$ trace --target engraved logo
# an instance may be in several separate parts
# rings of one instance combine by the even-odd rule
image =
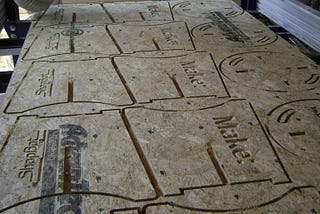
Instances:
[[[89,183],[86,179],[81,179],[82,175],[81,162],[81,151],[87,147],[86,139],[87,135],[87,131],[83,127],[72,124],[65,124],[60,126],[60,129],[52,130],[47,130],[47,137],[46,148],[44,152],[44,158],[42,178],[42,184],[41,195],[44,196],[55,194],[59,188],[62,189],[64,193],[70,193],[78,191],[89,191]],[[55,208],[57,213],[67,213],[65,212],[81,213],[81,209],[80,206],[82,202],[82,196],[80,195],[67,194],[58,198],[58,204],[56,207],[56,201],[54,197],[45,197],[40,200],[39,213],[55,213]]]
[[[39,79],[38,80],[39,84],[38,88],[35,93],[37,95],[45,97],[53,95],[52,94],[52,89],[54,78],[54,69],[49,69],[48,68],[47,73],[42,73]]]
[[[79,29],[70,29],[68,30],[62,31],[61,34],[65,36],[72,36],[70,37],[82,35],[84,32],[83,30]]]

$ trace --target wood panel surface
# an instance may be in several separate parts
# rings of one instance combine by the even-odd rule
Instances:
[[[320,140],[320,70],[318,66],[231,1],[201,1],[173,0],[163,1],[55,5],[50,7],[38,21],[33,22],[0,110],[0,212],[8,213],[143,213],[320,213]]]

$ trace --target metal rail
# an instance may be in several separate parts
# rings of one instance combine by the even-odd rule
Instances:
[[[283,1],[275,0],[257,0],[257,10],[279,25],[285,29],[318,52],[320,52],[320,12],[312,8],[297,0],[281,0]]]

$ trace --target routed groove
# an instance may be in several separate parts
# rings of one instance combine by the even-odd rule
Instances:
[[[74,41],[74,34],[73,36],[74,25],[76,21],[76,13],[72,13],[72,20],[71,24],[70,39],[70,43],[69,41],[70,47],[70,53],[74,53],[75,52]]]
[[[107,9],[102,5],[101,5],[103,9],[113,24],[114,22],[115,24],[115,20],[114,19]]]
[[[175,87],[180,96],[180,97],[184,98],[185,97],[182,90],[179,85],[174,75],[170,75],[168,72],[167,74],[170,78],[174,84]]]
[[[155,38],[152,38],[152,40],[157,50],[160,51],[161,50],[158,43]]]
[[[145,18],[142,12],[139,12],[139,14],[142,20],[145,21]]]
[[[72,23],[75,23],[76,21],[76,13],[72,13]]]
[[[42,156],[39,160],[38,176],[37,179],[38,183],[41,179],[42,170],[43,162],[44,158],[43,158],[45,155],[45,149],[43,149],[42,154]],[[44,143],[47,136],[47,130],[44,130],[43,133],[42,140]]]
[[[74,88],[73,81],[69,80],[71,81],[68,81],[68,102],[73,102],[73,92],[74,94],[73,90]]]
[[[168,2],[168,6],[169,6],[172,20],[175,21],[174,15],[173,14],[172,7],[170,3],[171,2]]]
[[[287,123],[289,120],[295,113],[294,109],[288,109],[286,110],[280,114],[277,120],[279,123]],[[285,115],[285,119],[283,120],[282,121],[282,117],[284,117]]]
[[[125,79],[121,73],[119,68],[115,61],[114,62],[114,58],[113,57],[111,61],[112,63],[112,64],[118,75],[121,81],[126,89],[127,92],[130,98],[133,103],[137,103],[137,102],[133,94],[133,93],[127,84]]]
[[[221,67],[220,65],[218,69],[218,67],[217,64],[216,64],[214,59],[211,53],[210,56],[214,65],[219,76],[221,81],[228,96],[229,98],[230,96],[230,94],[226,85],[219,71],[219,69],[220,67],[220,72],[221,70],[220,66]]]
[[[313,84],[317,82],[320,78],[320,76],[315,74],[312,74],[310,78],[304,82],[307,84]]]
[[[140,208],[141,207],[135,207],[133,208],[129,207],[131,208],[116,209],[111,210],[110,213],[111,214],[113,214],[125,212],[131,212],[129,213],[133,212],[135,213],[137,212],[138,214],[142,214],[142,212]]]
[[[107,32],[110,37],[117,48],[120,54],[124,53],[123,52],[120,46],[112,34],[108,28],[108,27],[107,25],[106,30]]]
[[[137,152],[142,163],[146,171],[150,181],[155,191],[156,195],[157,198],[164,195],[163,194],[162,191],[158,183],[150,165],[149,164],[147,159],[144,154],[142,149],[139,144],[137,139],[136,138],[134,133],[133,132],[129,122],[124,112],[122,110],[121,112],[121,117],[127,129],[131,139]]]
[[[308,69],[308,67],[307,66],[303,66],[301,67],[297,67],[297,69]]]
[[[250,71],[247,69],[243,70],[238,70],[235,72],[240,73],[246,73]]]
[[[71,177],[72,159],[72,147],[67,147],[65,148],[64,157],[64,177],[63,192],[66,193],[71,193]]]
[[[302,131],[297,131],[299,132],[294,132],[290,133],[289,132],[290,136],[294,137],[295,136],[301,136],[306,134],[306,133]]]
[[[185,24],[186,28],[189,36],[189,38],[193,46],[193,49],[196,50],[197,50],[195,46],[195,44],[192,38],[192,35],[186,22]]]
[[[43,162],[43,158],[40,158],[39,161],[39,165],[38,172],[37,181],[38,183],[41,179],[41,173]]]
[[[216,158],[213,150],[211,146],[211,142],[208,142],[207,145],[207,151],[210,158],[213,164],[216,169],[219,176],[221,180],[224,185],[228,184],[228,182],[226,176],[225,176],[223,171]]]
[[[70,53],[75,53],[74,40],[72,36],[70,39]]]
[[[271,142],[269,136],[267,132],[268,130],[269,134],[270,132],[266,126],[267,130],[267,131],[264,128],[264,127],[258,116],[258,115],[253,107],[251,103],[249,103],[249,105],[253,112],[256,118],[260,125],[260,126],[269,142],[269,144],[271,147],[276,157],[279,162],[280,165],[288,180],[288,181],[292,182],[291,181],[290,177],[283,164],[274,146]],[[288,151],[287,149],[282,146],[283,145],[277,144],[279,145],[283,148]],[[273,110],[267,115],[269,115],[275,110]],[[289,151],[291,153],[295,155],[295,154]],[[270,136],[272,137],[271,133]],[[276,182],[275,184],[277,184]]]
[[[303,189],[315,188],[312,186],[302,186],[300,187],[295,187],[286,192],[281,195],[263,203],[252,206],[248,206],[243,208],[237,208],[227,209],[229,208],[221,209],[212,209],[198,208],[192,207],[185,205],[186,206],[178,204],[180,203],[171,202],[167,202],[151,203],[147,205],[145,205],[142,209],[142,213],[146,213],[147,209],[150,207],[165,205],[171,206],[172,207],[176,207],[184,209],[187,211],[194,211],[197,213],[203,213],[201,212],[210,213],[215,213],[219,212],[220,213],[224,213],[237,212],[244,213],[244,211],[251,210],[258,208],[265,207],[269,205],[271,205],[277,202],[286,197],[293,192],[296,191],[300,192],[302,188]]]

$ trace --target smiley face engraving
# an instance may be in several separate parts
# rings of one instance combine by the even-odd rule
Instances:
[[[267,52],[247,52],[245,53],[238,54],[225,58],[220,64],[220,69],[224,76],[228,79],[239,84],[249,87],[274,92],[305,91],[312,90],[319,87],[320,79],[319,68],[310,63],[309,65],[306,61],[294,55],[284,55],[283,53]]]

